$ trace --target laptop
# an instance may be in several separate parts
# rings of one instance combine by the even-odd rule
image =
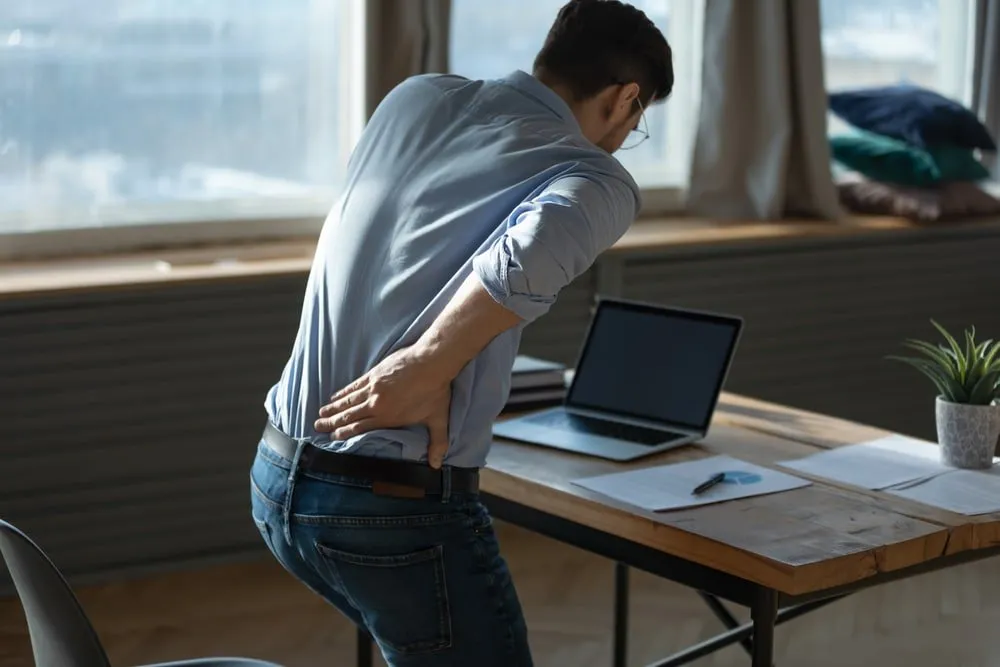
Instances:
[[[598,302],[585,339],[567,395],[560,407],[496,422],[494,436],[620,461],[630,460],[697,442],[706,435],[744,325],[741,317],[606,298]]]

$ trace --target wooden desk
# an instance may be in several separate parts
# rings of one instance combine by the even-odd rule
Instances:
[[[577,477],[680,461],[723,453],[765,466],[827,448],[885,435],[882,431],[845,421],[724,394],[708,437],[700,444],[625,464],[509,442],[496,442],[481,480],[485,499],[495,517],[611,558],[617,565],[615,666],[625,666],[628,567],[636,567],[696,589],[728,628],[726,633],[656,664],[660,667],[679,666],[738,641],[751,653],[753,667],[771,667],[775,625],[862,588],[1000,553],[1000,514],[976,517],[958,515],[881,493],[840,486],[815,477],[813,486],[783,493],[670,512],[653,513],[620,504],[570,483]],[[740,625],[720,603],[718,597],[751,608],[752,624]]]

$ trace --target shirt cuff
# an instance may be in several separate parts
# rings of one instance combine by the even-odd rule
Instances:
[[[548,312],[556,298],[515,292],[511,287],[509,279],[509,258],[505,247],[501,248],[495,247],[475,257],[473,261],[473,269],[487,293],[499,304],[514,313],[526,323],[530,323]]]

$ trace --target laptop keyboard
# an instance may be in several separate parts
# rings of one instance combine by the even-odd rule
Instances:
[[[607,437],[645,445],[657,445],[684,437],[685,434],[642,427],[623,423],[576,415],[562,411],[553,411],[539,414],[527,420],[540,425],[574,431],[580,433]]]

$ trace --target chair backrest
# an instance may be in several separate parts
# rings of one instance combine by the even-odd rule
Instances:
[[[36,667],[111,667],[108,658],[93,627],[65,579],[45,553],[26,535],[14,526],[0,519],[0,553],[10,572],[27,620]]]

